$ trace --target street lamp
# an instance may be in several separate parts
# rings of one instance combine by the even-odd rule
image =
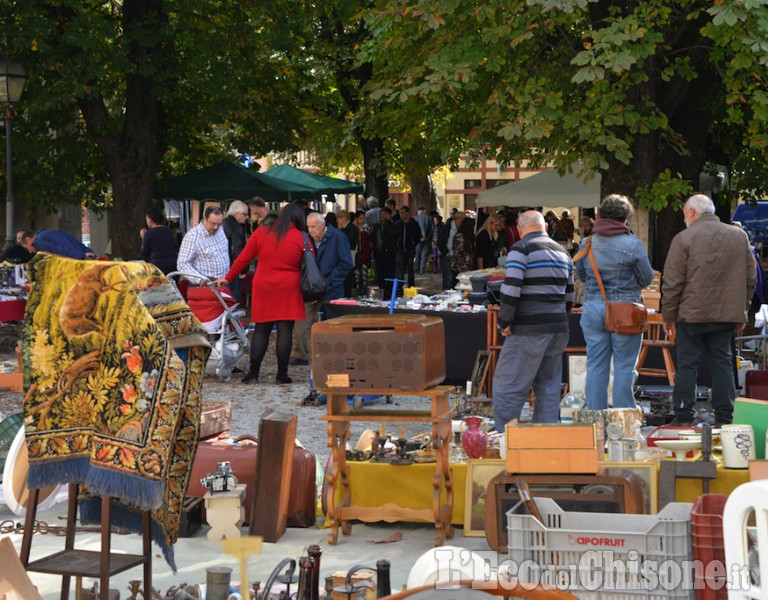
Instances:
[[[6,178],[6,246],[15,243],[14,228],[14,203],[13,188],[12,155],[13,148],[12,139],[12,127],[13,105],[20,101],[26,80],[26,75],[23,68],[20,64],[11,61],[7,53],[0,63],[0,104],[5,105],[6,135],[6,157],[7,161]]]

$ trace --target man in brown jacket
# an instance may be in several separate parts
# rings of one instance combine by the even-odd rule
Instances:
[[[717,427],[732,422],[735,387],[732,364],[731,337],[745,327],[747,311],[756,286],[756,270],[747,235],[739,228],[721,222],[715,214],[714,204],[706,195],[694,195],[687,200],[684,207],[685,230],[676,235],[672,242],[664,267],[662,282],[662,307],[664,327],[668,335],[675,336],[677,367],[673,397],[675,420],[669,425],[690,426],[694,418],[693,408],[696,398],[696,384],[699,363],[705,351],[710,358],[712,381],[712,403]]]

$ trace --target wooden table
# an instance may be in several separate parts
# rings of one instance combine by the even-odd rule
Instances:
[[[332,465],[326,480],[328,485],[326,498],[328,510],[328,517],[332,530],[328,537],[329,544],[337,544],[339,525],[344,535],[351,534],[350,520],[354,519],[366,522],[388,521],[393,522],[403,520],[433,522],[437,530],[436,546],[442,545],[445,539],[454,537],[451,523],[453,507],[453,485],[449,459],[451,428],[450,386],[437,386],[426,390],[410,392],[387,390],[379,390],[321,389],[327,396],[328,413],[322,418],[328,422],[328,442],[332,455]],[[346,463],[346,445],[349,439],[351,421],[377,421],[388,422],[427,422],[432,424],[431,439],[437,457],[435,472],[432,481],[433,490],[432,509],[415,509],[392,503],[366,507],[350,505],[351,494],[349,468]],[[395,393],[399,395],[430,397],[431,410],[394,410],[356,409],[350,408],[347,402],[347,395],[358,393],[385,395]],[[334,496],[339,483],[343,491],[343,499],[338,504]],[[445,489],[445,504],[441,502]]]

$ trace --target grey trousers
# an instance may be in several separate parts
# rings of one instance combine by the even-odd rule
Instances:
[[[566,331],[559,333],[542,333],[531,335],[512,334],[506,338],[500,352],[493,379],[493,405],[496,430],[503,433],[505,424],[514,419],[519,419],[523,406],[527,399],[532,387],[535,395],[533,422],[540,423],[554,423],[558,421],[562,372],[562,354],[567,344],[569,335]]]
[[[292,357],[296,359],[305,360],[311,360],[311,346],[310,331],[313,324],[318,320],[319,302],[304,302],[306,317],[304,320],[296,321],[293,333],[293,340]]]

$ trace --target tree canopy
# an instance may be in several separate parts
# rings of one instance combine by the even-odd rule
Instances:
[[[120,228],[115,232],[114,252],[130,258],[138,248],[136,236],[156,178],[215,163],[237,151],[259,156],[271,151],[311,150],[325,163],[360,161],[366,171],[367,193],[386,194],[387,173],[400,172],[416,179],[442,164],[456,164],[461,155],[488,156],[508,165],[525,161],[534,166],[553,164],[562,171],[580,159],[586,172],[601,170],[603,190],[628,194],[660,217],[654,219],[660,261],[679,219],[671,210],[684,195],[698,188],[698,174],[709,165],[725,165],[737,189],[761,198],[766,192],[766,147],[768,143],[768,20],[761,0],[654,0],[619,2],[608,0],[365,0],[331,0],[310,5],[301,0],[278,0],[259,7],[216,0],[94,0],[24,1],[0,0],[0,39],[30,75],[24,101],[15,123],[17,198],[30,212],[36,205],[89,202],[99,204],[111,197]]]
[[[507,164],[556,165],[562,172],[579,159],[589,169],[601,169],[603,191],[623,192],[640,201],[640,205],[661,212],[698,187],[698,175],[709,161],[729,167],[738,186],[754,186],[753,194],[765,194],[766,172],[768,21],[762,1],[752,0],[711,2],[680,0],[617,1],[601,0],[489,0],[480,4],[469,0],[384,0],[366,19],[373,36],[362,54],[378,68],[370,87],[371,96],[392,108],[417,101],[428,107],[430,114],[448,115],[463,111],[470,116],[460,133],[466,141],[463,151],[474,149]],[[430,147],[455,148],[456,128],[419,128]],[[418,113],[405,112],[399,123],[403,129],[421,126]]]

